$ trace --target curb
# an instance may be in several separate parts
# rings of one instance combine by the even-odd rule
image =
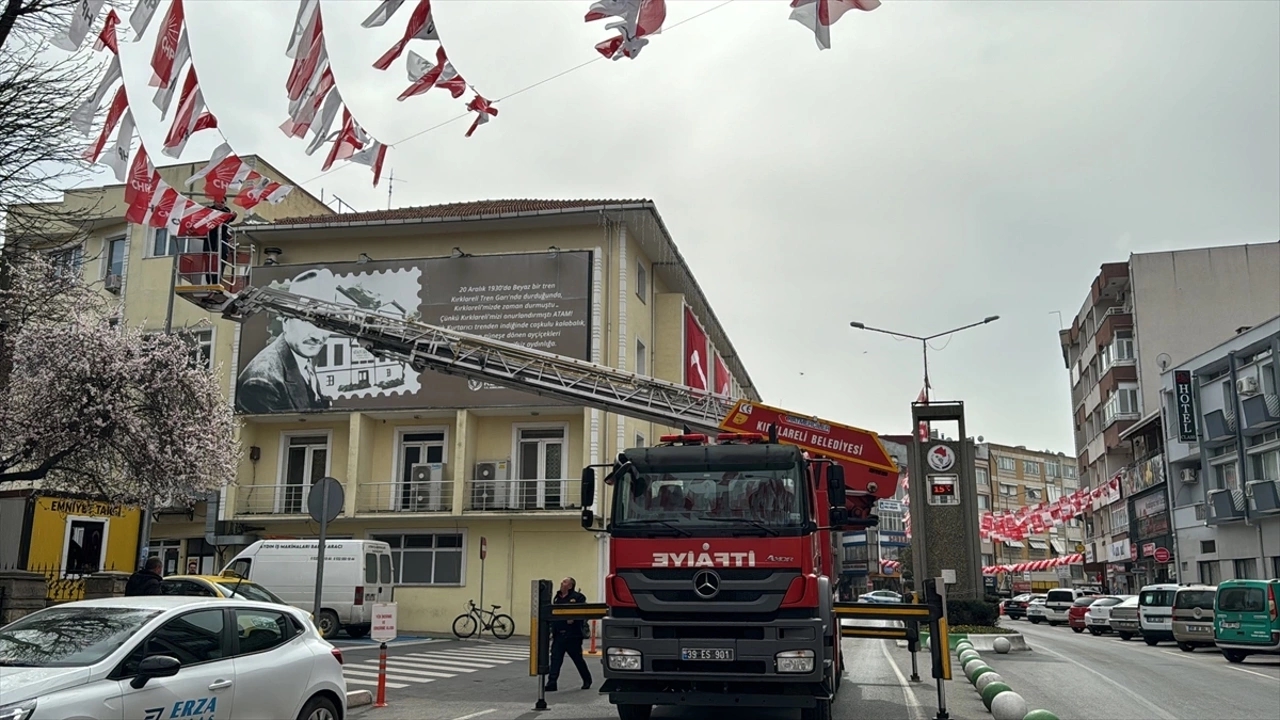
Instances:
[[[363,707],[362,706],[373,704],[373,697],[371,691],[367,690],[355,690],[346,692],[347,708]]]
[[[954,649],[958,664],[963,668],[963,674],[980,694],[984,705],[996,720],[1058,720],[1057,716],[1045,709],[1029,709],[1026,700],[1019,694],[1013,691],[1000,675],[981,657],[970,636],[957,642]],[[997,635],[992,637],[992,644],[996,638],[1004,637],[1013,645],[1013,638]],[[1012,646],[1006,652],[1013,650]]]

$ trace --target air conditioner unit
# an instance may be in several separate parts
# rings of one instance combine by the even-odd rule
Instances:
[[[1254,375],[1237,378],[1236,385],[1237,394],[1241,396],[1250,396],[1258,394],[1259,390],[1258,378]]]
[[[1187,484],[1194,484],[1198,482],[1198,470],[1195,468],[1183,468],[1180,472],[1180,478],[1182,483]]]
[[[505,482],[509,476],[509,462],[505,460],[478,461],[475,466],[472,487],[471,510],[490,510],[507,509],[509,505],[510,486]]]
[[[425,463],[411,465],[411,482],[406,510],[413,512],[437,512],[452,509],[445,506],[444,479],[444,471],[445,467],[443,463]]]
[[[108,274],[104,279],[104,288],[109,291],[115,293],[119,293],[122,288],[122,276],[115,274]]]

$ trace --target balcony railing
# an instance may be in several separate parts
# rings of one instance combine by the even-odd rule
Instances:
[[[454,486],[452,479],[416,482],[359,482],[356,495],[356,512],[373,514],[384,513],[451,513],[453,508]]]
[[[541,480],[471,480],[467,482],[464,510],[475,512],[571,511],[581,510],[580,495],[580,483],[576,480],[545,479]]]
[[[308,497],[311,484],[254,484],[238,486],[237,490],[235,511],[236,515],[308,515]]]

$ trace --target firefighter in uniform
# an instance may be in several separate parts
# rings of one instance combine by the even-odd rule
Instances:
[[[592,682],[590,671],[582,655],[584,638],[582,621],[578,618],[553,621],[551,629],[551,652],[549,672],[544,691],[556,691],[561,668],[566,655],[572,661],[583,681],[582,690],[590,689]],[[586,604],[586,597],[576,590],[576,579],[567,576],[561,583],[559,591],[553,598],[553,605],[570,604]]]

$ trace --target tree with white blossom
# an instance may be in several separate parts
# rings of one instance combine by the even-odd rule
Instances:
[[[90,493],[126,503],[171,497],[192,497],[233,481],[240,458],[235,417],[215,374],[193,359],[192,348],[181,335],[149,334],[113,320],[120,317],[120,306],[81,281],[79,271],[62,266],[37,252],[9,264],[10,282],[0,293],[0,321],[6,328],[0,335],[0,489],[18,482],[38,482],[42,488]]]

